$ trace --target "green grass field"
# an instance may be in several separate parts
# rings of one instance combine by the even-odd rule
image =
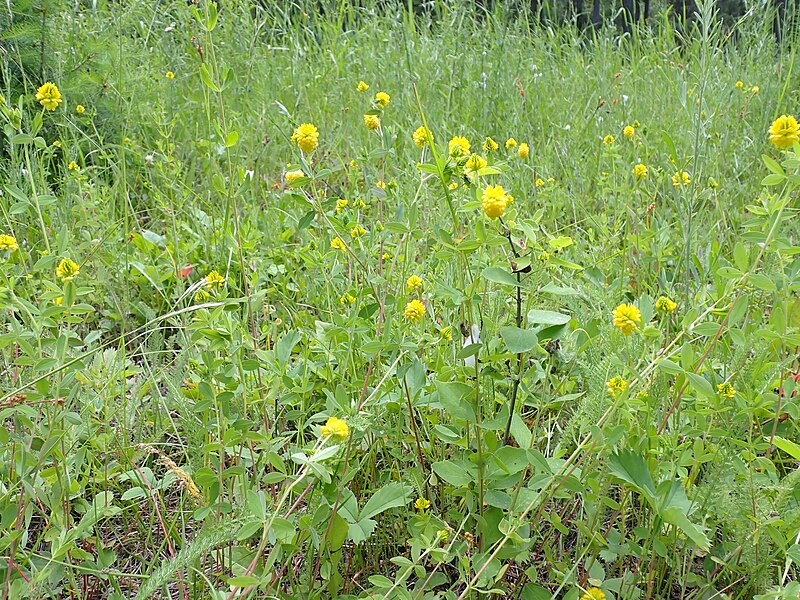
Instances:
[[[17,599],[465,598],[576,599],[772,599],[800,597],[800,400],[795,395],[800,339],[800,233],[797,219],[800,161],[797,115],[800,68],[791,43],[776,48],[768,20],[758,11],[723,26],[707,2],[683,35],[665,13],[631,36],[578,34],[571,25],[534,24],[526,11],[477,13],[469,2],[447,1],[416,17],[401,9],[341,2],[323,14],[312,1],[254,11],[244,2],[99,3],[26,0],[2,17],[0,124],[0,598]]]

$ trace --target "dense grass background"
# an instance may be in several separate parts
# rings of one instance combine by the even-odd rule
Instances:
[[[492,593],[519,598],[582,597],[591,587],[615,598],[797,598],[800,518],[798,403],[793,393],[798,339],[796,178],[761,181],[783,158],[767,141],[768,125],[780,114],[796,112],[798,79],[793,45],[776,48],[762,13],[723,27],[708,6],[681,35],[667,15],[651,18],[650,28],[621,39],[615,29],[584,37],[568,24],[531,26],[525,11],[480,13],[468,2],[437,3],[430,13],[412,17],[402,9],[336,4],[323,14],[310,2],[253,11],[245,3],[191,4],[143,2],[77,7],[58,2],[19,4],[3,35],[0,232],[17,238],[18,251],[0,251],[0,571],[4,598],[476,597]],[[446,140],[463,134],[499,173],[469,182],[446,156]],[[480,195],[486,183],[501,183],[516,199],[500,223],[481,214]],[[611,310],[635,302],[645,318],[630,338],[612,328]],[[295,127],[306,121],[320,128],[320,145],[310,157],[289,141]],[[57,83],[65,101],[56,111],[43,113],[33,95],[44,80]],[[378,90],[392,95],[377,134],[362,123]],[[330,416],[346,419],[351,435],[337,446],[319,430]],[[437,153],[415,147],[410,135],[425,120],[436,141]],[[421,323],[407,323],[402,310],[416,296],[428,306]],[[72,282],[58,280],[55,267],[66,256],[81,266]],[[527,159],[503,148],[510,136],[531,146]],[[625,392],[611,396],[605,383],[617,375],[630,383]],[[673,314],[653,308],[661,294],[679,303]],[[284,174],[295,168],[311,176],[288,186]],[[687,170],[692,184],[675,188],[670,176]],[[648,166],[649,177],[637,182],[631,171],[637,162]],[[218,289],[204,284],[211,270],[226,278]],[[494,154],[479,150],[488,135],[501,144]],[[414,273],[425,281],[421,292],[406,289]],[[472,325],[480,327],[481,346],[466,337]],[[793,174],[798,158],[789,152],[783,169]],[[335,236],[347,241],[347,253],[330,248]],[[722,382],[733,383],[735,396],[717,393]],[[633,141],[621,132],[637,121]]]

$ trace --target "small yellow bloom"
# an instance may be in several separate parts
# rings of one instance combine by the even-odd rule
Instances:
[[[225,283],[225,278],[221,275],[215,270],[213,270],[206,276],[205,281],[205,286],[213,289],[219,289]]]
[[[348,200],[346,199],[338,199],[336,203],[336,212],[339,213],[343,210],[348,206]]]
[[[363,81],[359,81],[357,88],[356,87],[357,92],[364,92],[368,90],[370,86],[366,83]]]
[[[312,153],[318,144],[319,136],[318,128],[310,123],[304,123],[295,129],[290,141],[294,141],[304,153]]]
[[[295,170],[293,171],[289,171],[285,173],[285,178],[286,182],[290,184],[296,180],[300,178],[306,177],[306,174],[301,170]]]
[[[730,382],[725,383],[719,384],[717,386],[718,393],[724,397],[728,398],[732,398],[736,395],[736,391]]]
[[[610,135],[606,135],[603,139],[603,143],[606,145],[610,145],[614,143],[615,139],[613,135],[609,134]]]
[[[449,155],[456,158],[466,156],[470,154],[470,148],[471,146],[469,140],[463,136],[455,136],[449,141],[448,145]]]
[[[377,106],[381,109],[385,109],[390,102],[390,97],[388,93],[382,92],[378,92],[375,96],[375,102]]]
[[[347,304],[351,304],[355,302],[356,298],[352,295],[348,293],[343,295],[339,298],[339,303],[343,305]]]
[[[59,296],[54,299],[54,304],[61,306],[63,303],[63,296]]]
[[[448,185],[448,189],[452,191],[453,190],[457,189],[459,185],[458,182],[457,182],[454,181],[449,184]]]
[[[487,166],[487,162],[484,158],[477,154],[472,154],[465,164],[464,174],[469,174],[473,172],[477,172]]]
[[[0,250],[4,250],[15,251],[19,248],[17,241],[13,236],[2,234],[0,234]]]
[[[794,116],[781,115],[774,121],[769,129],[769,139],[777,148],[782,149],[790,148],[795,142],[800,141],[800,126]]]
[[[637,163],[633,169],[633,173],[637,181],[640,181],[648,177],[648,169],[643,163]]]
[[[199,289],[201,290],[198,290],[194,297],[194,300],[201,303],[206,301],[211,297],[209,293],[209,292],[204,289]]]
[[[691,178],[688,172],[684,171],[676,171],[674,175],[671,177],[673,185],[676,189],[678,189],[683,186],[687,186],[691,184]]]
[[[452,328],[451,326],[447,326],[442,328],[439,332],[440,335],[442,339],[448,342],[452,342]]]
[[[553,184],[555,183],[555,179],[553,177],[549,177],[547,180],[548,185],[549,184]]]
[[[380,189],[385,190],[386,188],[386,183],[382,180],[380,180],[376,182],[376,187],[378,187]],[[362,199],[362,206],[364,206],[363,201]]]
[[[612,311],[613,322],[613,326],[619,329],[626,336],[630,335],[638,329],[637,323],[641,323],[641,313],[637,307],[631,304],[626,304],[622,303]]]
[[[742,81],[740,80],[735,83],[735,87],[738,89],[743,89],[744,85]]]
[[[635,129],[632,125],[628,125],[624,127],[623,132],[624,137],[630,140],[634,138],[635,133]]]
[[[586,593],[581,596],[580,600],[606,600],[606,595],[600,588],[593,587],[586,590]]]
[[[660,311],[665,312],[673,312],[677,307],[677,303],[668,297],[664,296],[660,296],[655,303],[655,308]]]
[[[364,228],[360,225],[356,225],[355,227],[351,229],[350,234],[352,238],[357,238],[362,236],[367,233],[365,228]]]
[[[422,319],[426,312],[426,307],[420,300],[415,299],[408,302],[404,310],[404,318],[410,322],[415,323]]]
[[[344,420],[335,417],[331,417],[327,420],[326,424],[322,426],[321,431],[323,437],[330,437],[334,439],[343,440],[347,439],[349,432],[349,428],[347,424]]]
[[[628,386],[628,382],[621,377],[616,376],[610,379],[607,383],[607,391],[612,397],[617,398]]]
[[[166,70],[165,76],[166,78],[171,80],[175,78],[175,76],[173,72],[168,70],[167,72]]]
[[[517,141],[513,138],[509,138],[505,143],[505,148],[508,150],[514,149],[517,145]]]
[[[330,245],[332,249],[340,250],[340,251],[344,252],[346,251],[346,247],[343,241],[338,237],[334,237],[336,238],[332,239]]]
[[[484,142],[483,147],[484,152],[491,152],[496,151],[499,147],[498,143],[491,138],[492,137],[487,137]]]
[[[80,272],[79,265],[69,258],[66,258],[61,260],[56,269],[56,276],[64,282],[68,282],[74,279]]]
[[[380,126],[380,120],[378,116],[373,114],[368,114],[363,116],[364,123],[369,130],[377,130]]]
[[[417,275],[413,275],[408,278],[406,282],[406,286],[412,291],[422,288],[423,284],[423,280]]]
[[[759,94],[760,90],[759,86],[752,86],[751,90],[750,90],[753,95]]]
[[[412,136],[414,143],[417,147],[422,148],[428,143],[428,139],[429,131],[423,126],[422,126],[415,130]],[[431,139],[433,139],[432,133],[430,135]]]
[[[508,198],[504,189],[501,185],[489,185],[484,191],[482,195],[482,207],[485,213],[490,219],[494,219],[503,215],[509,203]]]
[[[79,168],[78,164],[74,161],[70,161],[67,167],[69,171],[70,170],[78,170]]]
[[[543,179],[539,178],[538,177],[535,181],[535,187],[541,187],[545,185],[545,181]]]
[[[61,93],[60,92],[55,84],[50,82],[45,82],[38,90],[36,94],[36,100],[46,109],[51,111],[55,110],[62,101]]]
[[[52,144],[54,147],[61,148],[62,146],[62,142],[59,140],[54,140]]]
[[[449,537],[449,531],[447,530],[443,529],[437,531],[437,535],[439,538],[441,542],[445,543],[448,541]]]
[[[431,502],[424,498],[418,498],[414,504],[415,509],[419,511],[424,511],[431,507]]]
[[[523,142],[519,146],[517,152],[519,157],[523,159],[524,159],[528,158],[530,151],[528,144]]]
[[[76,107],[76,113],[81,114],[83,114],[85,111],[86,110],[84,106],[80,104],[79,103]]]

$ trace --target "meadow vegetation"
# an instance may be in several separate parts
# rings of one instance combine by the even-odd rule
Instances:
[[[756,11],[724,25],[707,1],[684,29],[665,14],[627,37],[610,28],[595,36],[565,24],[534,23],[524,9],[481,12],[472,3],[448,0],[415,15],[402,6],[340,2],[322,12],[314,1],[252,7],[241,1],[74,3],[26,0],[2,16],[0,125],[0,598],[113,599],[357,598],[776,599],[800,596],[800,403],[796,394],[800,337],[800,245],[796,201],[800,175],[796,46],[774,44],[769,21]]]

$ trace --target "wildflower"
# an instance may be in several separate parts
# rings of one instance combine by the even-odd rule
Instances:
[[[467,174],[478,171],[483,168],[487,166],[487,162],[484,158],[477,154],[472,154],[467,161],[465,165],[464,173]]]
[[[774,121],[769,129],[769,139],[778,149],[785,149],[791,147],[795,142],[800,141],[800,126],[794,116],[781,115]]]
[[[19,248],[17,241],[13,236],[2,234],[0,234],[0,250],[4,250],[15,251]]]
[[[553,184],[555,183],[555,179],[553,177],[549,177],[547,180],[548,185],[549,184]]]
[[[357,238],[362,236],[367,233],[366,232],[365,228],[364,228],[360,225],[356,225],[355,227],[351,229],[350,234],[352,238]]]
[[[442,339],[448,342],[452,342],[452,328],[451,326],[447,326],[442,328],[439,332],[440,335]]]
[[[165,76],[166,78],[171,80],[174,79],[175,76],[173,72],[168,70],[167,72],[166,70]]]
[[[412,291],[423,287],[423,281],[418,275],[413,275],[408,278],[406,282],[406,286]]]
[[[676,171],[674,175],[671,177],[673,185],[677,190],[682,186],[687,186],[691,183],[691,179],[689,173],[685,171]]]
[[[339,303],[343,305],[347,304],[351,304],[355,302],[356,298],[352,295],[348,293],[346,293],[339,298]]]
[[[329,437],[340,440],[343,440],[347,438],[349,434],[349,428],[347,424],[344,420],[334,417],[330,417],[324,426],[322,426],[321,431],[323,437]]]
[[[378,92],[375,96],[375,102],[377,106],[381,109],[385,109],[390,102],[390,97],[388,93],[382,92]]]
[[[408,302],[404,310],[404,315],[405,319],[413,323],[420,321],[423,317],[426,311],[426,308],[424,304],[418,300],[415,299]]]
[[[64,282],[68,282],[75,278],[80,272],[79,265],[69,258],[66,258],[61,260],[56,269],[56,276]]]
[[[543,179],[539,178],[538,177],[535,181],[535,187],[541,187],[545,185],[545,181]]]
[[[470,143],[466,137],[460,136],[455,136],[449,141],[448,145],[449,155],[456,158],[466,156],[470,153]]]
[[[79,168],[78,164],[74,161],[70,161],[67,167],[69,171],[70,170],[78,170]]]
[[[517,141],[513,138],[509,138],[505,143],[505,148],[508,150],[514,149],[517,145]]]
[[[665,312],[673,312],[677,307],[677,303],[668,297],[664,296],[660,296],[655,303],[655,308],[660,311]]]
[[[707,184],[709,188],[713,189],[717,189],[719,187],[719,183],[712,177],[709,177],[708,182]]]
[[[369,130],[377,130],[380,126],[380,120],[378,116],[373,114],[368,114],[363,116],[364,123]]]
[[[437,531],[437,535],[439,538],[441,542],[446,543],[449,539],[449,531],[444,529]]]
[[[642,180],[648,177],[648,169],[643,163],[639,163],[634,166],[633,170],[633,174],[635,175],[637,182]]]
[[[223,286],[226,279],[215,270],[213,270],[205,277],[205,286],[213,289],[217,289]]]
[[[606,595],[600,588],[593,587],[586,590],[586,593],[581,596],[580,600],[606,600]]]
[[[382,180],[380,180],[376,182],[376,187],[381,189],[384,190],[386,189],[386,183]],[[362,206],[364,206],[363,201],[362,199]]]
[[[76,107],[76,113],[81,114],[83,114],[85,111],[86,110],[84,106],[80,104],[79,103]]]
[[[449,184],[448,185],[448,189],[452,191],[453,190],[457,189],[459,184],[457,184],[459,183],[454,181]]]
[[[348,200],[346,199],[338,199],[336,203],[336,212],[339,213],[343,210],[348,206]]]
[[[484,142],[483,147],[484,152],[491,152],[496,151],[499,147],[498,143],[491,138],[492,137],[487,137]]]
[[[732,384],[728,382],[724,382],[726,383],[718,384],[717,387],[718,393],[722,396],[728,398],[734,398],[736,391]]]
[[[526,159],[529,155],[529,151],[530,153],[529,147],[527,143],[521,143],[518,148],[517,152],[519,157],[523,159]]]
[[[339,237],[335,237],[331,242],[330,245],[332,249],[334,249],[339,250],[343,252],[346,251],[346,247],[343,241]]]
[[[624,127],[623,132],[624,137],[630,140],[634,138],[635,133],[635,129],[632,125],[628,125]]]
[[[612,313],[613,321],[613,326],[618,328],[625,336],[630,335],[638,328],[637,324],[641,322],[641,314],[638,308],[631,304],[627,304],[623,303],[616,307]]]
[[[431,505],[430,501],[424,498],[418,498],[414,504],[415,509],[419,511],[424,511],[428,509]]]
[[[54,140],[52,144],[53,146],[57,148],[61,148],[62,146],[62,142],[59,140]]]
[[[46,110],[54,111],[62,101],[61,93],[56,85],[50,82],[45,82],[38,90],[36,94],[36,99]]]
[[[422,148],[428,143],[428,136],[433,139],[432,135],[426,127],[421,126],[412,134],[412,138],[414,143],[417,147]]]
[[[368,90],[370,86],[366,83],[363,81],[359,81],[356,88],[357,92],[363,92]]]
[[[503,187],[499,185],[489,185],[484,191],[482,195],[482,207],[486,215],[492,219],[499,217],[503,215],[508,205],[508,198]]]
[[[201,290],[198,290],[193,299],[197,302],[202,302],[200,303],[207,301],[210,297],[210,293],[204,289],[199,289]]]
[[[614,143],[615,139],[613,135],[609,134],[610,135],[606,135],[603,139],[603,143],[606,145],[610,145]]]
[[[622,378],[618,376],[612,378],[606,383],[608,392],[612,397],[617,398],[628,386],[628,382]]]
[[[754,95],[758,94],[760,91],[760,90],[759,86],[753,86],[750,91]]]
[[[54,304],[58,306],[62,306],[63,302],[63,296],[59,296],[54,299]]]
[[[301,170],[290,171],[285,173],[285,178],[286,182],[290,184],[296,180],[300,178],[306,177],[306,174]]]
[[[735,87],[738,89],[743,89],[744,85],[742,81],[740,80],[735,83]]]
[[[312,123],[304,123],[295,129],[290,141],[295,142],[301,150],[306,153],[312,153],[317,146],[319,137],[318,129]]]

